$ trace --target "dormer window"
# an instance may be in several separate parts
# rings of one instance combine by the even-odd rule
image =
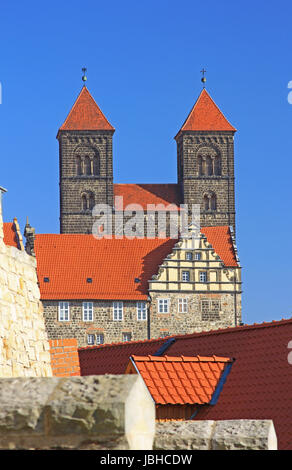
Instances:
[[[191,261],[193,258],[192,252],[186,252],[186,257],[185,255],[186,260]]]

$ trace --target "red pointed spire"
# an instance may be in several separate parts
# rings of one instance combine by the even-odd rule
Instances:
[[[84,86],[81,91],[70,112],[62,126],[60,127],[59,131],[82,130],[109,130],[113,131],[115,130],[111,125],[102,112],[98,106],[90,93],[86,87]]]
[[[228,121],[213,100],[204,87],[196,102],[184,123],[179,132],[186,131],[231,131],[235,132],[236,130]]]

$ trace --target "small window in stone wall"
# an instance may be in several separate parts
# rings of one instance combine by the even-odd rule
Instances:
[[[127,342],[131,341],[131,333],[129,332],[123,332],[122,337],[123,342]]]
[[[95,335],[93,334],[88,334],[87,337],[87,344],[90,345],[94,345],[95,343]]]
[[[137,302],[137,320],[139,321],[143,321],[147,319],[147,311],[146,302]]]
[[[220,300],[216,300],[212,299],[211,300],[207,299],[203,299],[201,302],[202,321],[213,321],[221,319],[219,315],[220,311]]]
[[[122,321],[123,319],[123,302],[113,302],[113,320],[118,321]]]
[[[162,338],[170,336],[170,335],[169,331],[161,331],[160,334],[161,339]]]
[[[169,299],[158,299],[158,313],[169,313]]]
[[[58,320],[61,321],[69,321],[70,319],[69,302],[59,302],[58,311]]]
[[[178,301],[178,312],[181,313],[187,313],[188,311],[188,305],[187,298],[179,298]]]
[[[84,322],[93,321],[93,302],[83,302],[82,307],[83,316],[83,320]]]
[[[102,344],[104,344],[104,335],[102,334],[96,334],[96,343],[97,345]]]

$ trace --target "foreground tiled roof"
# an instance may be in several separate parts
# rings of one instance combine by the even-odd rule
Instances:
[[[114,196],[123,196],[123,209],[130,204],[138,204],[142,206],[143,210],[147,210],[147,204],[162,204],[165,206],[172,204],[179,206],[181,201],[180,197],[179,186],[176,184],[114,184]]]
[[[192,356],[196,355],[207,356],[216,355],[224,357],[233,357],[235,361],[216,405],[202,407],[195,419],[225,420],[230,419],[272,419],[276,430],[279,450],[292,449],[292,365],[288,360],[289,350],[288,345],[292,338],[292,319],[267,323],[231,328],[174,337],[175,341],[167,348],[167,354],[171,356]],[[83,376],[83,364],[87,363],[86,370],[93,374],[104,373],[105,368],[108,373],[123,374],[131,354],[140,355],[155,354],[165,340],[160,339],[131,344],[108,345],[79,351],[81,372]]]
[[[35,250],[37,261],[37,271],[42,299],[101,299],[124,300],[147,300],[148,282],[157,271],[162,261],[171,251],[176,241],[171,239],[107,239],[96,239],[92,235],[78,234],[44,234],[35,236]],[[142,282],[134,282],[138,278]],[[90,278],[91,282],[86,281]]]
[[[16,233],[14,224],[13,222],[11,223],[3,223],[4,243],[9,246],[12,246],[18,248],[17,234]]]
[[[235,132],[236,130],[228,121],[213,100],[204,87],[196,102],[180,130],[179,133],[185,131],[230,131]]]
[[[114,131],[114,129],[108,121],[100,109],[90,93],[86,87],[84,86],[81,91],[70,112],[62,126],[60,127],[59,131],[86,130],[107,130]]]
[[[180,357],[164,356],[142,356],[132,355],[125,373],[130,373],[133,369],[132,360],[139,373],[142,377],[150,393],[156,404],[208,404],[211,400],[227,363],[233,362],[228,358],[214,356],[210,357],[204,357],[198,356],[194,357],[178,356]]]

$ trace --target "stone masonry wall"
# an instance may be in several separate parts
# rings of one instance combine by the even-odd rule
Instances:
[[[76,338],[78,342],[78,347],[83,347],[88,345],[88,335],[103,335],[104,339],[104,343],[119,342],[123,341],[123,333],[129,333],[131,336],[131,340],[142,340],[147,339],[147,320],[137,320],[137,309],[136,302],[123,301],[123,320],[118,321],[113,319],[113,301],[93,301],[93,321],[83,321],[82,306],[82,301],[69,301],[70,309],[70,317],[69,321],[59,321],[58,316],[58,301],[43,301],[44,309],[44,317],[49,339]]]
[[[222,293],[215,294],[207,293],[198,294],[192,293],[188,294],[183,292],[177,293],[172,293],[167,292],[151,292],[151,296],[152,300],[150,310],[150,332],[151,338],[155,338],[178,334],[186,334],[196,332],[206,331],[229,327],[238,325],[241,320],[241,300],[240,295],[237,295],[237,315],[235,315],[235,303],[234,294]],[[158,313],[158,299],[169,299],[170,304],[169,313]],[[188,302],[188,309],[187,313],[179,313],[178,306],[178,298],[182,299],[186,298]]]
[[[52,376],[50,360],[49,344],[43,317],[43,309],[40,300],[40,294],[37,282],[36,265],[36,260],[25,252],[14,247],[5,245],[3,239],[3,230],[2,217],[0,212],[0,377],[40,376]]]

